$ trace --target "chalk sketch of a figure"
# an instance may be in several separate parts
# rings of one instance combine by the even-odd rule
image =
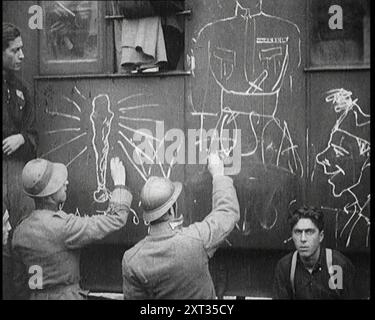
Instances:
[[[287,208],[281,204],[277,195],[291,185],[288,180],[289,174],[299,178],[303,176],[303,166],[298,153],[298,147],[293,140],[286,121],[282,121],[276,117],[281,89],[285,87],[289,92],[293,92],[293,74],[301,64],[300,31],[297,25],[285,19],[265,13],[262,9],[262,1],[236,1],[235,15],[209,23],[198,31],[193,39],[190,61],[192,72],[191,87],[189,99],[193,110],[192,115],[197,116],[200,121],[201,128],[216,126],[220,136],[223,129],[241,129],[241,152],[243,157],[249,157],[249,162],[259,164],[258,168],[250,173],[257,172],[253,184],[258,184],[255,180],[262,181],[262,200],[257,207],[244,211],[244,225],[242,229],[244,234],[249,234],[250,223],[245,223],[249,219],[251,214],[256,215],[259,223],[267,231],[275,226],[279,212],[286,212]],[[281,175],[286,172],[284,182]],[[229,144],[221,141],[222,146]],[[236,143],[233,138],[232,144]]]
[[[106,202],[109,198],[109,194],[106,188],[106,181],[107,161],[109,149],[109,142],[108,140],[111,128],[111,124],[114,114],[110,108],[110,101],[109,96],[105,94],[102,94],[95,97],[92,102],[92,112],[90,115],[90,120],[92,124],[93,133],[92,144],[95,155],[96,167],[97,185],[97,189],[94,193],[94,199],[98,202]]]
[[[366,186],[370,178],[370,151],[371,147],[369,137],[370,115],[364,113],[357,103],[357,99],[353,100],[351,96],[352,92],[342,89],[329,90],[325,101],[333,103],[336,112],[341,113],[332,130],[326,148],[316,156],[317,163],[323,167],[324,173],[328,178],[328,182],[331,186],[333,196],[337,198],[347,195],[351,196],[351,202],[347,203],[343,210],[348,218],[345,224],[338,235],[338,237],[345,237],[347,248],[351,243],[352,235],[356,227],[360,223],[364,223],[367,228],[367,234],[365,235],[365,245],[368,246],[370,226],[369,208],[370,204],[370,194],[363,192],[363,187],[369,191],[369,184]]]
[[[276,118],[280,90],[283,86],[286,78],[289,82],[289,87],[292,91],[292,74],[300,65],[301,61],[300,42],[300,32],[298,27],[290,21],[274,16],[269,15],[262,11],[262,1],[257,1],[255,8],[246,8],[237,2],[234,16],[209,23],[201,29],[193,40],[192,57],[193,78],[194,83],[191,99],[195,115],[205,118],[217,115],[220,119],[216,127],[223,127],[237,121],[242,132],[242,139],[247,139],[248,143],[242,143],[243,156],[253,155],[261,145],[261,154],[263,162],[277,162],[278,147],[287,139],[289,145],[282,149],[290,148],[288,152],[283,154],[293,157],[294,166],[291,170],[296,172],[299,165],[295,149],[286,124]],[[277,130],[275,141],[265,141],[267,126],[271,132]],[[254,4],[246,1],[246,6]]]

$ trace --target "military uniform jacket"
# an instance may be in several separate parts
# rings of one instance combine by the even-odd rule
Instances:
[[[132,198],[131,193],[121,188],[116,188],[111,196],[109,211],[106,215],[97,215],[81,217],[73,214],[68,214],[63,211],[35,210],[18,225],[14,232],[12,244],[15,259],[18,268],[24,268],[23,277],[15,278],[15,285],[19,292],[29,291],[32,299],[82,299],[83,292],[79,287],[80,273],[79,264],[80,248],[104,237],[113,232],[122,228],[126,222]],[[35,278],[42,270],[42,282]]]
[[[22,134],[25,140],[24,144],[10,156],[2,155],[7,159],[15,159],[22,160],[24,163],[36,157],[36,149],[38,141],[35,119],[35,112],[33,102],[29,95],[27,88],[23,85],[21,81],[12,74],[9,74],[3,78],[3,102],[2,113],[3,119],[2,140],[14,134]]]
[[[232,230],[240,217],[238,200],[232,179],[225,176],[218,176],[213,178],[213,200],[212,211],[203,221],[194,223],[187,227],[172,229],[171,225],[167,222],[151,225],[149,233],[145,238],[124,254],[122,265],[124,299],[212,299],[216,298],[213,282],[209,270],[208,262],[219,246]]]

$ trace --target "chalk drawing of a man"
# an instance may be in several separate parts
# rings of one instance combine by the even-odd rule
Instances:
[[[340,237],[345,236],[347,248],[350,244],[352,235],[358,223],[366,223],[368,231],[366,235],[366,246],[368,246],[368,241],[370,222],[369,214],[370,194],[364,194],[363,189],[366,179],[369,179],[370,173],[370,152],[371,146],[369,138],[370,115],[364,113],[357,103],[357,99],[353,100],[351,96],[352,92],[342,89],[335,89],[329,91],[325,101],[334,103],[335,111],[341,113],[332,130],[326,148],[316,156],[317,163],[323,167],[324,173],[328,178],[328,182],[331,186],[333,196],[337,198],[342,197],[349,194],[352,199],[343,209],[348,217],[347,221],[340,233]]]
[[[203,27],[197,34],[197,38],[193,40],[196,44],[194,48],[195,60],[201,67],[195,71],[196,80],[202,83],[197,94],[203,95],[201,99],[196,99],[206,111],[215,111],[215,105],[210,98],[217,100],[221,98],[204,95],[209,88],[205,85],[208,76],[212,76],[213,80],[221,87],[223,100],[221,107],[231,106],[231,102],[235,102],[232,107],[247,114],[254,111],[260,114],[273,115],[277,107],[277,96],[286,75],[300,64],[300,35],[298,27],[287,20],[266,14],[261,9],[261,0],[257,9],[244,8],[237,2],[234,16],[210,23]],[[261,98],[268,99],[264,104],[265,111],[261,105]]]
[[[263,0],[256,1],[235,1],[235,15],[208,23],[194,34],[190,59],[192,74],[189,99],[193,110],[192,115],[198,117],[202,128],[209,129],[213,126],[218,130],[220,138],[223,129],[241,129],[241,149],[242,163],[248,163],[236,178],[245,180],[238,183],[248,192],[241,197],[242,226],[238,228],[246,236],[255,225],[251,222],[255,215],[262,230],[270,230],[275,226],[279,215],[288,211],[287,205],[295,199],[295,189],[299,188],[297,179],[303,177],[303,166],[298,153],[298,146],[292,139],[287,123],[276,116],[282,87],[293,92],[293,75],[301,65],[300,31],[297,25],[286,19],[265,13],[262,8]],[[250,194],[260,196],[259,200],[248,203]],[[228,149],[236,143],[234,137]],[[288,109],[288,104],[282,106]]]

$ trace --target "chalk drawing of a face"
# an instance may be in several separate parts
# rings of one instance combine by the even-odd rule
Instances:
[[[331,95],[327,97],[326,101],[333,101],[336,112],[343,112],[332,129],[328,143],[325,149],[317,155],[316,160],[324,169],[324,173],[328,176],[328,182],[332,187],[332,192],[335,197],[341,197],[345,191],[350,191],[361,182],[362,175],[367,166],[369,166],[370,143],[368,140],[368,128],[370,121],[369,115],[363,113],[359,106],[351,98],[351,92],[341,89],[330,90]]]
[[[343,193],[343,192],[354,187],[360,183],[362,173],[368,161],[369,157],[367,152],[363,152],[363,149],[370,147],[365,146],[367,142],[346,133],[340,130],[338,130],[331,133],[327,147],[317,156],[317,162],[324,167],[324,173],[329,177],[328,180],[329,184],[332,185],[334,197],[340,197]]]

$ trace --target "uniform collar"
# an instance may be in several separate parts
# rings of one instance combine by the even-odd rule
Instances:
[[[9,71],[10,70],[4,71],[3,69],[3,79],[5,80],[9,80],[9,79],[14,77],[14,76],[13,72]]]
[[[151,225],[150,226],[149,231],[149,235],[152,236],[166,235],[167,234],[172,233],[173,230],[172,229],[169,224],[169,221],[165,221],[157,224]]]
[[[8,72],[3,73],[3,83],[6,82],[10,84],[15,82],[16,81],[16,77],[14,73],[15,72],[10,71],[6,71]]]
[[[45,203],[43,203],[43,205],[39,207],[39,206],[34,209],[40,211],[46,210],[51,211],[57,212],[58,210],[59,212],[58,206],[56,204],[47,202]]]
[[[150,225],[149,231],[149,235],[152,236],[157,236],[166,235],[174,233],[175,230],[180,228],[182,224],[178,225],[177,226],[173,224],[173,221],[165,221],[154,225]]]

